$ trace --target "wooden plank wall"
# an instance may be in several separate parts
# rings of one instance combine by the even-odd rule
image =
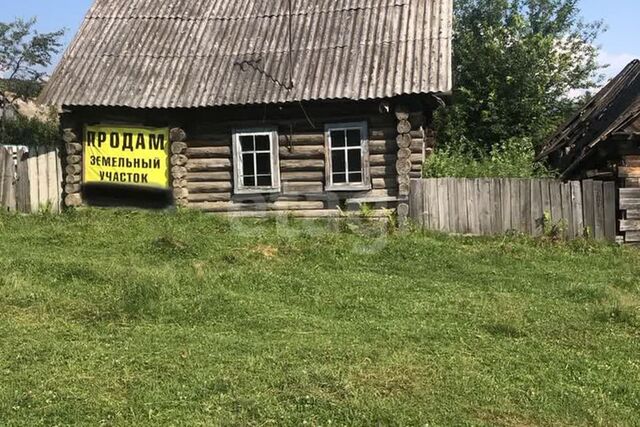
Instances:
[[[619,196],[619,207],[621,212],[620,231],[623,236],[625,243],[636,244],[640,244],[640,156],[636,155],[628,155],[623,157],[622,163],[617,170],[620,185],[621,185]]]
[[[34,213],[43,208],[48,208],[54,213],[59,213],[62,208],[62,169],[58,150],[52,147],[41,147],[29,149],[21,148],[0,147],[0,205],[2,209],[11,212]]]
[[[616,220],[616,189],[614,183],[589,180],[566,182],[542,179],[472,179],[441,178],[412,180],[410,199],[410,215],[413,221],[424,229],[449,233],[479,235],[498,235],[513,231],[538,236],[545,232],[545,226],[555,226],[564,237],[570,239],[588,235],[600,240],[615,241],[617,233]],[[640,209],[640,188],[638,192],[638,206]]]

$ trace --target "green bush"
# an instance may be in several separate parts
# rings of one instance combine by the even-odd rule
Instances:
[[[447,177],[471,178],[476,177],[520,177],[524,178],[535,177],[550,177],[554,175],[542,164],[535,161],[535,152],[532,140],[525,138],[513,138],[502,143],[495,145],[488,154],[476,148],[473,144],[462,142],[456,147],[450,146],[439,149],[425,161],[423,172],[424,177],[430,178]]]
[[[58,122],[54,115],[44,120],[37,118],[28,118],[23,116],[19,116],[14,119],[6,120],[3,127],[0,127],[0,145],[19,145],[32,146],[55,145],[60,143],[59,128]]]

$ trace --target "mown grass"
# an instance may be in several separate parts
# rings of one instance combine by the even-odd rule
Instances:
[[[59,216],[0,216],[0,425],[319,425],[637,425],[640,408],[640,251],[590,243],[552,244],[514,237],[487,239],[426,235],[416,232],[385,235],[365,226],[338,233],[334,224],[323,223],[233,222],[189,212],[161,213],[91,210]]]

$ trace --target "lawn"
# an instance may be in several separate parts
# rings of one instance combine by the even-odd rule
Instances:
[[[386,235],[372,226],[346,226],[340,223],[234,222],[195,213],[154,213],[91,210],[58,216],[0,216],[0,426],[106,425],[436,425],[638,425],[640,410],[640,251],[591,243],[556,244],[516,237],[492,239],[449,237],[410,232]]]

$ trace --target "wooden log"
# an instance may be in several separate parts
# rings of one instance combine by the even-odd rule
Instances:
[[[171,168],[171,174],[174,179],[178,179],[186,177],[188,173],[187,168],[183,166],[175,166]]]
[[[401,104],[396,106],[394,111],[395,113],[396,118],[400,121],[404,121],[409,119],[410,115],[410,109],[405,105]]]
[[[271,210],[286,210],[290,211],[295,210],[321,210],[325,208],[324,202],[320,201],[276,201],[268,207]]]
[[[66,157],[66,161],[68,165],[76,164],[80,164],[81,160],[82,162],[82,157],[79,155],[70,155]]]
[[[283,172],[281,175],[281,181],[299,181],[303,182],[312,181],[323,181],[325,178],[325,173],[321,171],[303,171],[299,172]]]
[[[411,135],[405,133],[397,136],[396,141],[398,147],[401,148],[410,148],[413,140],[412,141]]]
[[[620,231],[624,232],[631,231],[640,231],[640,220],[621,220],[620,223]]]
[[[185,166],[187,163],[189,159],[184,155],[180,154],[176,154],[176,155],[171,156],[171,165],[174,166]]]
[[[194,147],[186,149],[186,153],[187,157],[192,158],[213,158],[222,157],[226,158],[231,156],[231,146],[211,146],[209,147]]]
[[[70,143],[66,143],[65,146],[67,155],[78,155],[82,154],[82,145],[79,143],[72,142]]]
[[[188,189],[184,188],[175,188],[173,191],[173,193],[174,199],[178,200],[180,199],[184,199],[188,198],[189,194]]]
[[[369,138],[373,140],[374,139],[395,139],[398,135],[398,131],[397,127],[391,127],[387,128],[370,128],[369,133]],[[412,138],[422,138],[423,136],[422,131],[418,130],[408,132]]]
[[[282,160],[280,163],[282,172],[302,171],[311,170],[324,170],[325,164],[324,160],[319,159],[317,160]]]
[[[412,152],[410,148],[401,148],[400,150],[399,148],[397,155],[397,159],[401,160],[410,159],[412,158]]]
[[[174,179],[172,183],[172,186],[174,189],[179,188],[186,188],[188,183],[189,182],[185,179]]]
[[[279,140],[280,146],[286,147],[291,146],[295,147],[299,146],[312,145],[324,145],[325,141],[324,133],[320,132],[315,133],[294,133],[293,135],[287,134],[279,134]]]
[[[304,182],[288,181],[282,183],[282,193],[316,193],[324,191],[324,182]]]
[[[417,153],[422,154],[425,149],[425,144],[423,140],[419,139],[412,139],[412,141],[410,147],[409,147],[412,153]]]
[[[189,148],[207,147],[218,146],[231,146],[232,142],[231,134],[215,138],[211,138],[195,139],[186,141]]]
[[[386,140],[369,140],[369,153],[373,155],[376,154],[391,154],[396,153],[398,149],[398,146],[395,139],[388,139]]]
[[[281,159],[323,159],[325,155],[325,147],[322,145],[314,145],[312,146],[294,146],[291,150],[286,147],[280,147],[280,155]]]
[[[372,181],[372,188],[375,189],[380,189],[395,188],[398,184],[394,178],[373,178]]]
[[[72,194],[68,194],[65,198],[65,205],[68,207],[78,207],[82,205],[82,198],[80,194],[78,193],[74,193]]]
[[[397,160],[396,165],[396,170],[399,176],[400,175],[409,175],[412,165],[410,161],[406,159],[404,160]]]
[[[229,181],[233,180],[232,172],[196,172],[187,174],[185,168],[185,175],[189,182],[201,182],[224,181]]]
[[[215,182],[191,182],[187,184],[187,188],[190,194],[205,193],[221,193],[230,192],[233,188],[232,182],[226,181],[217,181]]]
[[[64,188],[64,190],[66,194],[70,194],[79,193],[81,190],[81,185],[79,184],[66,184]]]
[[[179,141],[181,142],[173,142],[171,145],[171,150],[172,154],[185,154],[185,151],[186,153],[188,147],[186,142]]]
[[[189,159],[186,166],[188,172],[208,172],[223,171],[227,171],[231,170],[231,159]]]
[[[370,155],[369,158],[370,166],[383,166],[388,165],[393,166],[396,162],[398,160],[396,154],[391,154],[387,155]]]
[[[71,143],[77,143],[79,140],[78,136],[74,129],[70,128],[67,128],[63,130],[62,137],[63,141],[68,144]]]
[[[231,201],[231,193],[200,193],[196,194],[189,194],[187,197],[190,202],[208,202],[227,201]]]
[[[388,165],[386,166],[375,166],[370,168],[370,173],[372,178],[377,178],[396,177],[397,173],[395,165]]]
[[[407,120],[402,120],[398,122],[397,129],[398,134],[408,134],[410,133],[412,128],[411,123]]]
[[[398,175],[396,180],[396,184],[399,185],[406,185],[410,183],[410,176],[408,175]]]
[[[81,173],[82,169],[81,165],[79,164],[71,164],[66,166],[65,170],[68,176],[69,175],[76,175]]]
[[[172,128],[170,131],[170,141],[173,142],[182,142],[186,140],[187,139],[187,135],[185,131],[181,128]]]

